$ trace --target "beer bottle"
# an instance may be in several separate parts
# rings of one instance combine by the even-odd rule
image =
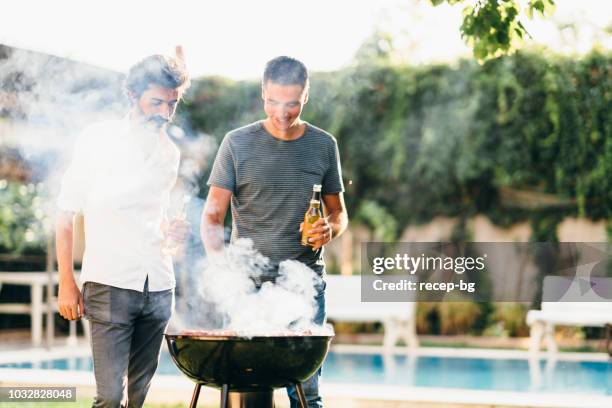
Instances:
[[[316,183],[313,187],[313,192],[309,207],[305,214],[304,218],[304,222],[302,231],[301,244],[304,246],[314,246],[312,243],[308,242],[308,238],[312,236],[307,233],[312,228],[312,224],[322,217],[321,208],[321,190],[322,186]]]

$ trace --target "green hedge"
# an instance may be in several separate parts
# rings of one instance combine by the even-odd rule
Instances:
[[[535,53],[518,52],[512,56],[495,59],[481,65],[471,61],[462,61],[453,66],[442,65],[418,67],[396,66],[383,61],[358,64],[337,72],[313,75],[310,101],[302,115],[305,119],[333,133],[338,138],[345,180],[352,180],[345,193],[352,217],[368,224],[382,214],[393,235],[409,224],[425,222],[438,215],[468,217],[477,213],[485,214],[498,224],[507,225],[524,219],[539,223],[546,219],[558,220],[567,215],[612,219],[612,164],[611,55],[594,52],[580,59]],[[263,116],[259,82],[234,82],[218,78],[206,78],[197,81],[184,108],[196,129],[211,134],[220,140],[227,131]],[[505,205],[499,193],[503,187],[552,194],[566,205],[535,208]],[[554,232],[543,238],[555,240]]]
[[[48,220],[44,201],[45,192],[42,184],[11,182],[0,178],[0,254],[9,253],[13,255],[32,254],[40,254],[42,249],[46,248],[46,237],[45,224]]]

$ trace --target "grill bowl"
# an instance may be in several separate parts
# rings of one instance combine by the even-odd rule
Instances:
[[[322,364],[328,351],[332,335],[278,335],[268,336],[214,335],[209,333],[205,334],[191,333],[165,334],[166,341],[173,361],[183,373],[197,383],[220,389],[226,383],[231,391],[250,391],[267,390],[288,386],[305,380],[315,373]]]

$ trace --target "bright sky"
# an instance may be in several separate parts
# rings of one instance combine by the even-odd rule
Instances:
[[[411,63],[445,61],[470,53],[459,36],[462,6],[431,7],[428,0],[378,0],[374,1],[322,0],[297,1],[289,0],[219,0],[215,1],[195,0],[129,0],[81,1],[75,0],[19,0],[4,3],[1,8],[0,23],[0,43],[53,54],[124,72],[137,60],[152,53],[171,54],[178,43],[184,46],[189,69],[194,76],[216,74],[236,79],[258,78],[267,59],[283,54],[301,58],[312,71],[324,71],[337,69],[349,63],[358,47],[377,28],[397,34],[397,45],[405,52],[404,61]],[[611,24],[612,0],[557,0],[557,11],[553,20],[529,22],[528,29],[537,41],[567,52],[576,51],[585,52],[597,41],[610,50],[610,36],[602,36],[603,28]],[[578,22],[579,32],[558,29],[558,23]]]

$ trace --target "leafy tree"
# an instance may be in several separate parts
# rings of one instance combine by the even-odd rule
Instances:
[[[520,42],[524,37],[529,35],[521,20],[525,15],[531,19],[535,13],[544,17],[549,15],[554,10],[554,0],[528,0],[525,6],[521,8],[521,0],[477,0],[468,2],[471,3],[463,9],[464,18],[460,29],[462,37],[473,49],[474,56],[479,60],[483,60],[510,53],[517,49]],[[466,3],[466,0],[430,0],[433,5],[437,6],[445,2],[451,5]]]

